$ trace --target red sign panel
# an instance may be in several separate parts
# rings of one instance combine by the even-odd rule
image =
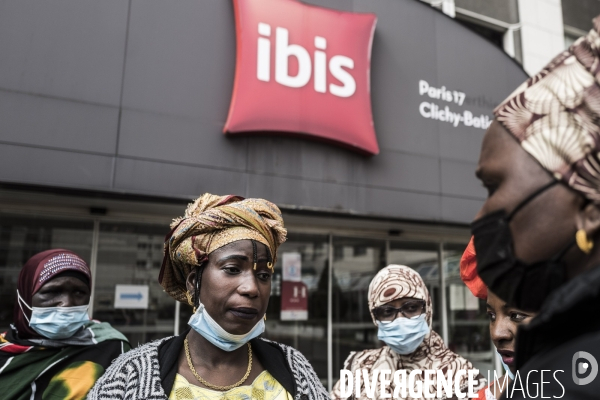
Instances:
[[[283,281],[281,284],[281,320],[308,320],[308,290],[306,286],[303,282],[293,282]]]
[[[375,14],[342,12],[304,4],[294,0],[234,0],[237,41],[237,56],[234,88],[228,117],[224,130],[228,134],[255,132],[302,134],[343,145],[367,154],[378,154],[379,150],[373,124],[370,95],[370,69],[371,49],[376,21]]]

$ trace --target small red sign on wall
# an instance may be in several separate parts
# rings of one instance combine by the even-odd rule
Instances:
[[[283,281],[281,285],[281,320],[308,320],[308,288],[303,282],[291,282]]]
[[[367,154],[378,154],[379,150],[373,124],[370,95],[370,69],[371,49],[376,21],[375,14],[343,12],[304,4],[294,0],[234,0],[237,44],[237,55],[234,88],[228,117],[224,129],[227,134],[255,132],[302,134],[339,144]]]

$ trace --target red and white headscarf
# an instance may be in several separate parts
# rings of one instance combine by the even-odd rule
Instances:
[[[73,252],[63,249],[52,249],[37,254],[30,258],[25,264],[21,270],[18,279],[17,287],[20,297],[24,301],[31,307],[32,299],[33,295],[39,291],[43,285],[53,278],[60,274],[75,272],[82,277],[91,289],[91,271],[86,262]],[[17,298],[14,307],[14,324],[21,339],[41,338],[41,336],[29,327],[29,324],[23,313],[29,318],[31,317],[31,310],[24,306],[20,306]]]

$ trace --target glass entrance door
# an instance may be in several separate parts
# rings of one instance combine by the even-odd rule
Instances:
[[[99,236],[96,280],[94,302],[94,318],[111,323],[117,329],[127,336],[132,346],[174,334],[174,320],[175,300],[164,293],[162,288],[158,283],[158,277],[162,261],[165,226],[160,226],[124,223],[101,223]],[[128,308],[127,301],[119,303],[119,295],[121,300],[133,300],[137,298],[143,303],[148,303],[146,308]],[[117,285],[136,285],[128,291],[117,291]],[[147,289],[147,301],[139,296],[146,296]]]
[[[386,242],[382,240],[373,240],[353,238],[333,237],[333,317],[333,368],[335,380],[339,378],[336,372],[343,368],[343,363],[351,351],[358,351],[382,346],[377,338],[377,330],[371,318],[368,306],[368,288],[372,279],[378,271],[386,265]]]
[[[327,303],[328,281],[328,235],[311,235],[290,233],[287,240],[278,248],[278,257],[272,282],[272,288],[267,315],[265,337],[272,340],[292,346],[302,352],[309,361],[322,381],[326,384],[327,370]],[[285,279],[295,279],[293,270],[284,276],[283,271],[284,263],[296,263],[290,267],[299,267],[299,281],[306,290],[308,312],[305,319],[301,314],[282,313],[282,302],[287,303],[282,288]],[[296,297],[302,297],[302,287],[301,285]],[[296,320],[289,320],[289,318],[299,318]],[[287,294],[294,296],[293,292]]]

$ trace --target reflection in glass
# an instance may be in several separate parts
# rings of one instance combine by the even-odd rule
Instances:
[[[64,220],[23,216],[0,214],[0,305],[0,332],[4,332],[13,321],[13,308],[15,300],[18,275],[25,262],[31,257],[39,252],[55,248],[61,248],[71,250],[80,256],[89,264],[91,256],[93,222],[87,221]]]
[[[460,259],[467,244],[462,245],[445,245],[443,254],[446,279],[446,292],[449,334],[449,342],[448,347],[453,351],[468,359],[478,369],[483,376],[487,376],[487,371],[493,371],[493,354],[485,301],[475,297],[464,284],[460,277]]]
[[[133,346],[174,334],[174,310],[175,300],[166,294],[158,283],[158,277],[162,261],[165,230],[164,226],[112,223],[101,223],[98,250],[98,266],[96,278],[94,305],[94,319],[108,322],[127,336]],[[147,285],[149,289],[148,309],[115,309],[115,288],[116,284],[139,285]]]
[[[385,241],[351,238],[333,237],[334,258],[333,265],[333,339],[333,366],[334,376],[343,367],[343,363],[351,351],[359,351],[376,347],[380,347],[375,326],[372,321],[368,306],[368,287],[372,279],[378,271],[386,265]]]
[[[271,295],[267,312],[266,331],[263,337],[292,346],[300,351],[310,362],[322,382],[326,384],[327,372],[327,307],[328,273],[327,265],[328,255],[328,237],[324,235],[310,235],[289,233],[287,241],[278,248],[278,258],[272,280]],[[306,286],[308,290],[308,319],[304,321],[281,321],[281,292],[283,259],[285,253],[299,253],[301,262],[301,280]]]

